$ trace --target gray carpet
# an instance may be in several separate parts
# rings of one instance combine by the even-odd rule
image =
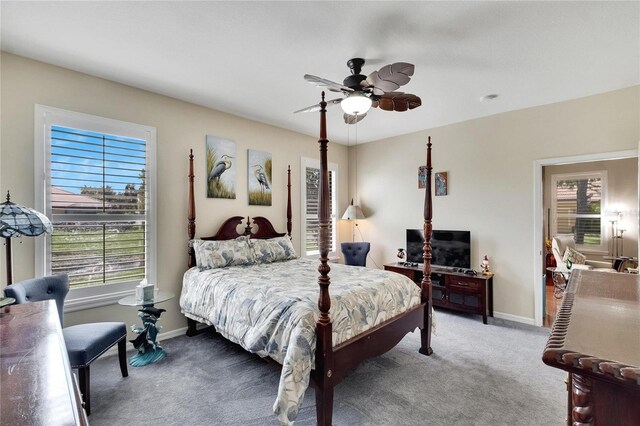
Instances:
[[[434,353],[430,358],[419,354],[419,333],[411,333],[386,355],[365,362],[336,387],[333,425],[562,425],[565,415],[566,395],[563,372],[542,364],[541,357],[550,330],[527,326],[490,318],[490,325],[483,325],[481,317],[437,310],[437,331],[432,342]],[[92,426],[142,424],[187,425],[278,425],[272,410],[280,372],[273,366],[213,333],[204,333],[196,337],[179,337],[161,342],[170,355],[158,363],[139,368],[129,367],[129,378],[121,378],[116,356],[106,356],[91,365],[92,415],[88,418]],[[315,425],[314,390],[309,388],[296,425]]]

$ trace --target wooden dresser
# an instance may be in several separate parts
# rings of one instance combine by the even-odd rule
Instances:
[[[69,362],[55,302],[49,300],[25,304],[7,306],[0,309],[0,364],[1,369],[0,418],[0,425],[88,425],[76,383]]]
[[[569,372],[568,425],[622,426],[640,425],[640,276],[620,273],[609,273],[575,269],[571,274],[564,298],[553,326],[551,335],[543,354],[544,363]]]

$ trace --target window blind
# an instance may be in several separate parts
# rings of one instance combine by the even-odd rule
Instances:
[[[559,176],[554,181],[555,213],[556,233],[561,234],[573,234],[576,244],[596,247],[603,245],[602,236],[602,219],[603,181],[602,177],[596,174],[592,176],[578,177],[571,178]]]
[[[306,182],[305,186],[306,196],[306,204],[305,209],[306,213],[305,220],[305,246],[307,254],[319,254],[319,222],[318,217],[320,205],[319,204],[320,180],[320,169],[311,167],[305,167]],[[337,205],[334,194],[336,193],[335,171],[329,170],[329,194],[330,216],[329,227],[330,251],[335,251],[335,236],[337,211]]]
[[[147,149],[145,140],[93,132],[85,130],[52,125],[49,162],[50,176],[47,192],[54,231],[51,237],[50,252],[50,267],[52,273],[65,273],[69,275],[71,287],[79,287],[118,282],[139,281],[145,277],[147,261],[147,226],[146,187]]]

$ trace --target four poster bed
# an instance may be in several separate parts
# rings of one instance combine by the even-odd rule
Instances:
[[[328,263],[329,243],[329,215],[326,122],[326,105],[323,92],[320,115],[320,170],[321,178],[319,224],[320,260],[297,258],[291,244],[291,175],[288,169],[287,234],[277,232],[265,217],[247,218],[246,226],[238,231],[244,219],[238,215],[226,220],[214,236],[195,239],[195,218],[193,154],[189,155],[189,179],[188,234],[191,242],[189,250],[189,270],[185,273],[180,303],[182,312],[188,319],[188,335],[197,334],[196,327],[197,322],[213,325],[220,334],[248,350],[282,365],[282,373],[274,410],[282,424],[290,424],[295,419],[306,389],[310,384],[316,390],[317,425],[331,425],[334,387],[353,369],[366,359],[383,354],[395,346],[407,333],[419,328],[421,335],[420,353],[429,355],[433,352],[430,346],[432,321],[430,276],[432,215],[431,198],[431,142],[427,146],[427,183],[424,207],[424,277],[419,287],[406,277],[393,272]]]

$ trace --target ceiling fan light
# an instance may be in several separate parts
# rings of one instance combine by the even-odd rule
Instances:
[[[368,112],[371,107],[372,103],[371,99],[363,94],[362,92],[353,92],[341,101],[341,106],[343,110],[346,114],[355,115],[362,115]]]

